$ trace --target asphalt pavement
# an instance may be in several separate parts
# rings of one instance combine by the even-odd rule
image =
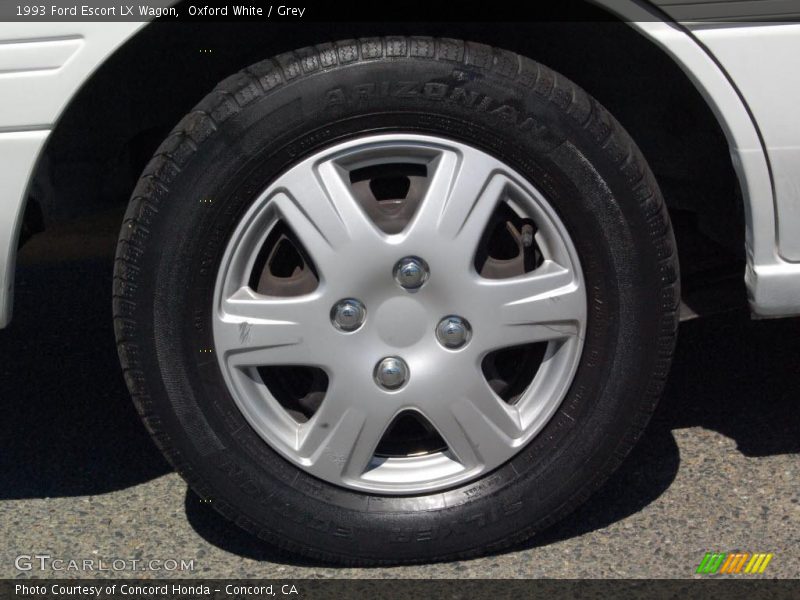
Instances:
[[[532,541],[509,552],[468,561],[397,568],[337,568],[286,555],[239,530],[198,499],[164,461],[142,427],[131,404],[117,362],[110,311],[110,236],[75,238],[66,233],[67,244],[35,239],[18,272],[15,317],[0,337],[0,577],[143,576],[130,570],[87,573],[20,568],[19,556],[47,555],[62,560],[159,560],[193,560],[193,570],[148,572],[145,576],[205,577],[492,578],[576,577],[690,578],[706,552],[767,552],[775,554],[762,577],[799,577],[800,565],[800,319],[753,321],[740,310],[682,324],[675,362],[663,400],[641,442],[611,480],[582,508]]]

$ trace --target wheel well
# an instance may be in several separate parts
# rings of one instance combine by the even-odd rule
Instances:
[[[608,15],[587,7],[589,18],[583,22],[497,23],[487,26],[481,23],[310,23],[301,28],[271,23],[185,23],[155,22],[146,27],[106,61],[73,98],[53,132],[34,176],[32,199],[40,209],[45,229],[68,221],[111,212],[120,216],[141,171],[167,132],[221,79],[263,58],[324,41],[381,35],[427,35],[461,38],[505,48],[540,61],[578,83],[611,111],[635,139],[652,167],[672,214],[679,245],[684,288],[691,278],[710,271],[731,270],[740,277],[744,264],[744,221],[741,197],[724,134],[703,98],[678,66],[661,50],[624,23],[608,19]],[[113,217],[99,222],[115,223]]]

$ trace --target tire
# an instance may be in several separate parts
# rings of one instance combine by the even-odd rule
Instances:
[[[553,524],[586,500],[622,462],[647,424],[667,375],[676,337],[679,288],[675,242],[663,199],[645,160],[627,133],[597,101],[561,75],[525,57],[479,44],[448,39],[390,37],[321,44],[262,61],[222,81],[173,130],[146,167],[134,191],[122,227],[116,254],[113,311],[120,358],[135,405],[159,448],[194,490],[224,516],[272,545],[327,562],[369,565],[460,559],[509,548]],[[214,316],[221,269],[236,233],[264,190],[302,161],[335,147],[382,135],[419,136],[472,148],[519,175],[519,185],[537,189],[567,233],[585,296],[585,318],[570,382],[548,416],[508,460],[476,476],[415,491],[414,482],[383,492],[336,484],[297,465],[263,437],[238,401],[218,356]],[[367,305],[365,331],[380,319],[380,310]],[[352,380],[373,366],[354,360]],[[445,274],[431,263],[429,287]],[[524,376],[527,363],[520,363],[508,378]],[[473,345],[486,334],[474,326]],[[397,294],[411,297],[414,290],[397,287]]]

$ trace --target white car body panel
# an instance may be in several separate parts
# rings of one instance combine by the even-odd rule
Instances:
[[[0,327],[6,325],[10,321],[13,299],[13,287],[17,242],[24,210],[24,203],[28,182],[33,173],[37,158],[49,134],[48,130],[0,132],[0,201],[0,287]]]
[[[46,129],[52,127],[78,88],[113,51],[146,23],[130,22],[54,22],[48,23],[4,22],[0,25],[0,130],[28,129],[35,128]]]
[[[652,20],[652,14],[634,2],[612,7],[643,35],[667,52],[694,82],[717,117],[728,140],[732,159],[742,187],[746,214],[747,271],[746,276],[752,311],[758,316],[784,316],[800,314],[800,172],[800,122],[797,109],[800,99],[800,25],[751,25],[732,24],[692,29]],[[10,320],[16,246],[30,178],[48,134],[74,94],[104,60],[145,24],[134,22],[96,22],[26,23],[0,23],[0,225],[0,328]]]
[[[144,24],[131,22],[59,23],[40,23],[0,22],[0,183],[0,302],[0,327],[6,326],[11,319],[14,273],[17,245],[29,183],[39,155],[51,130],[72,97],[99,65],[119,46]]]
[[[661,22],[643,21],[631,23],[634,27],[663,48],[683,69],[706,99],[725,133],[743,194],[746,223],[747,269],[745,276],[752,310],[757,317],[776,317],[800,314],[800,262],[793,261],[795,240],[791,241],[787,249],[779,248],[779,242],[800,234],[800,169],[792,168],[791,162],[800,143],[800,123],[797,106],[800,101],[800,76],[797,71],[784,73],[800,54],[800,24],[757,26],[731,23],[710,28],[694,28],[691,34],[673,25]],[[765,41],[778,34],[783,41],[772,56],[763,50],[771,45]],[[722,54],[725,62],[699,45],[707,41]],[[754,94],[752,98],[745,93],[739,81]],[[750,84],[751,78],[762,85],[756,94],[757,84]],[[760,61],[752,61],[746,57],[761,56]],[[779,175],[780,186],[776,185],[775,175]],[[729,70],[733,70],[738,76],[733,78]]]
[[[776,210],[780,217],[777,223],[777,246],[779,254],[785,261],[800,262],[800,237],[797,225],[800,221],[800,104],[800,23],[721,28],[693,28],[692,32],[713,54],[737,86],[751,111],[766,143],[775,188]]]

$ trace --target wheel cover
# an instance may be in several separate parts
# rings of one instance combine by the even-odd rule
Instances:
[[[261,438],[290,462],[308,473],[333,484],[362,491],[389,494],[419,494],[465,483],[503,465],[522,449],[552,417],[569,389],[579,362],[587,320],[586,292],[577,252],[561,220],[542,194],[514,170],[481,150],[447,139],[426,135],[394,134],[362,137],[321,150],[285,171],[258,197],[236,227],[225,249],[216,282],[212,315],[215,352],[227,386],[239,410]],[[419,200],[398,232],[377,226],[374,208],[359,199],[352,174],[399,163],[424,172]],[[536,266],[521,274],[490,278],[478,271],[475,260],[489,224],[500,206],[535,224],[532,243],[538,250]],[[256,291],[253,276],[270,235],[281,224],[287,228],[313,266],[315,284],[291,295],[269,295]],[[264,369],[286,367],[315,368],[327,378],[324,394],[313,413],[298,421],[281,401]],[[487,357],[505,349],[540,343],[545,349],[533,377],[511,402],[501,396],[486,376]],[[416,415],[444,441],[444,446],[404,455],[376,452],[399,415]],[[426,275],[418,287],[404,287],[396,269],[408,257],[422,263]],[[379,362],[399,357],[406,373],[379,372]],[[338,303],[356,299],[360,306],[341,308]],[[469,333],[460,332],[458,318],[467,324]]]

